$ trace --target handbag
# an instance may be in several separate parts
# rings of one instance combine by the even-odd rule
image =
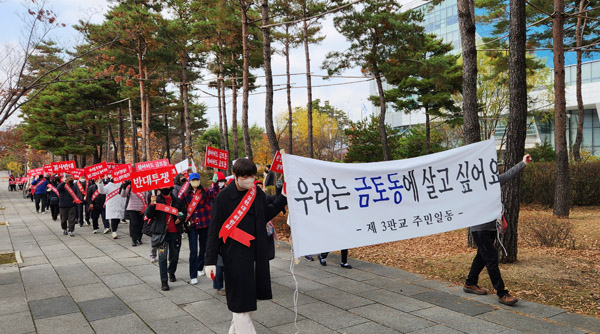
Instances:
[[[164,232],[160,234],[152,234],[151,237],[151,246],[154,247],[159,247],[163,245],[167,234],[167,230],[165,228],[165,232]]]

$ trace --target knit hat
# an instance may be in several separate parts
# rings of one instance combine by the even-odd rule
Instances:
[[[221,172],[217,172],[218,181],[225,180],[226,180],[226,179],[225,175]]]

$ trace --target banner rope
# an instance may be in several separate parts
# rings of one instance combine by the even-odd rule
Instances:
[[[298,282],[295,276],[294,269],[295,262],[295,258],[293,250],[292,244],[290,241],[291,253],[292,255],[290,263],[290,271],[294,280],[295,284],[295,289],[293,294],[293,298],[294,314],[295,314],[294,321],[294,325],[296,329],[296,330],[295,334],[301,333],[300,332],[300,330],[297,324],[298,313],[297,306],[299,291],[298,286]]]

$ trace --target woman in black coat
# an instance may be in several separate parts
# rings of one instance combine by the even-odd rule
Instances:
[[[227,288],[226,298],[229,310],[235,313],[245,313],[257,310],[257,299],[263,300],[272,298],[267,240],[266,223],[275,217],[284,207],[287,203],[287,199],[281,195],[276,198],[271,205],[267,204],[266,196],[261,189],[257,188],[256,196],[247,213],[236,227],[255,237],[248,247],[230,237],[224,242],[219,237],[219,233],[225,221],[236,208],[249,189],[252,187],[257,170],[255,165],[247,159],[239,159],[232,169],[237,179],[218,194],[213,204],[209,228],[206,254],[207,276],[211,277],[209,266],[214,266],[217,262],[217,255],[221,254],[224,264],[225,284]]]

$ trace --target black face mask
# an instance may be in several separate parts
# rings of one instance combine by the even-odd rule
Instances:
[[[168,189],[160,189],[161,194],[164,196],[166,196],[170,194],[171,192],[171,190],[167,188]]]
[[[70,185],[73,185],[73,180],[70,180],[66,182]]]

